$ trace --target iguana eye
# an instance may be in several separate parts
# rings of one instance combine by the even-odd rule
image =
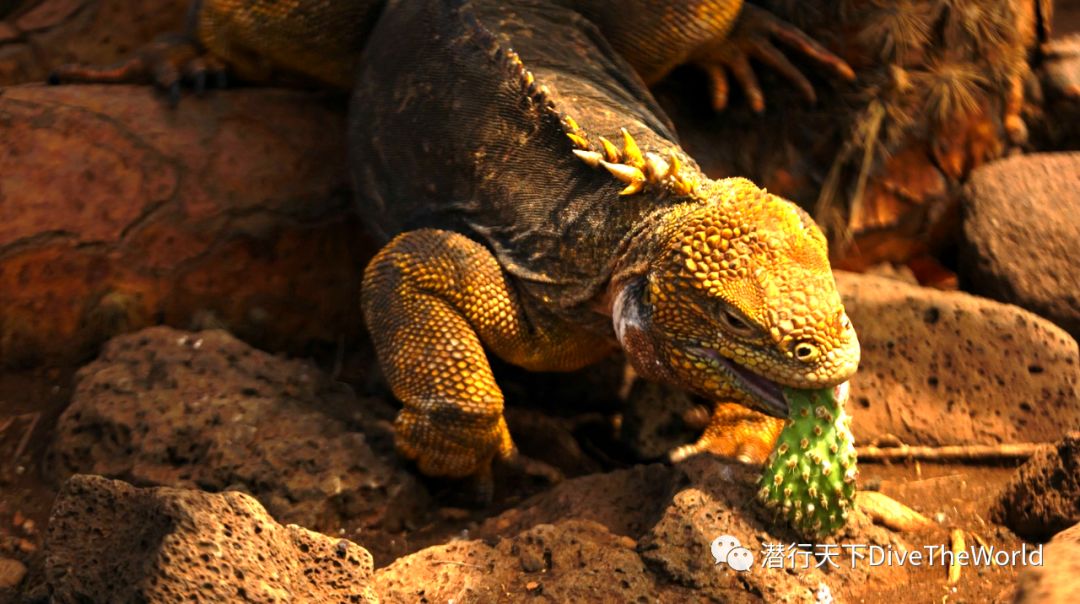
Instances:
[[[721,318],[726,328],[737,335],[746,336],[753,335],[756,329],[741,317],[729,309],[723,307],[720,312]]]

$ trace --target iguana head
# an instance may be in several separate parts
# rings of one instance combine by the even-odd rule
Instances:
[[[715,400],[734,400],[773,416],[787,417],[788,409],[780,387],[823,388],[846,382],[856,370],[860,355],[859,343],[842,304],[828,263],[826,239],[811,218],[795,204],[765,192],[746,179],[729,179],[704,183],[697,191],[702,201],[676,206],[665,219],[658,243],[651,247],[638,275],[617,286],[613,315],[616,332],[638,372],[666,380]]]

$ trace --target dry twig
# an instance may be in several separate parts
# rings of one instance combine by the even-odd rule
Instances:
[[[957,445],[935,446],[911,446],[903,445],[892,447],[865,446],[856,448],[859,461],[893,460],[910,459],[928,461],[980,461],[998,459],[1026,459],[1043,449],[1053,445],[1050,443],[1005,443],[996,445]]]

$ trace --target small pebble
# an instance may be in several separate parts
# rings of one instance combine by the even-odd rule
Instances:
[[[16,588],[21,582],[27,573],[27,567],[19,560],[8,558],[0,558],[0,589]]]

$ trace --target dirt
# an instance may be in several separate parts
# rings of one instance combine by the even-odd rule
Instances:
[[[879,464],[861,463],[860,468],[862,485],[880,485],[881,491],[931,517],[942,512],[946,518],[944,526],[962,528],[965,532],[977,534],[989,545],[1008,550],[1019,549],[1022,541],[1006,528],[989,522],[990,509],[1000,491],[1014,473],[1017,464],[1003,463],[997,466],[929,463]],[[851,594],[852,601],[940,602],[947,596],[947,602],[1009,602],[1020,568],[991,566],[964,569],[956,586],[948,586],[946,572],[942,567],[912,567],[906,583],[871,587],[865,592]],[[914,547],[950,544],[948,530],[940,528],[911,541]]]
[[[40,551],[51,504],[58,489],[44,477],[42,462],[58,418],[70,400],[73,369],[46,368],[29,371],[0,373],[0,428],[0,476],[0,557],[21,559],[30,569],[27,584],[41,580],[42,561]]]

